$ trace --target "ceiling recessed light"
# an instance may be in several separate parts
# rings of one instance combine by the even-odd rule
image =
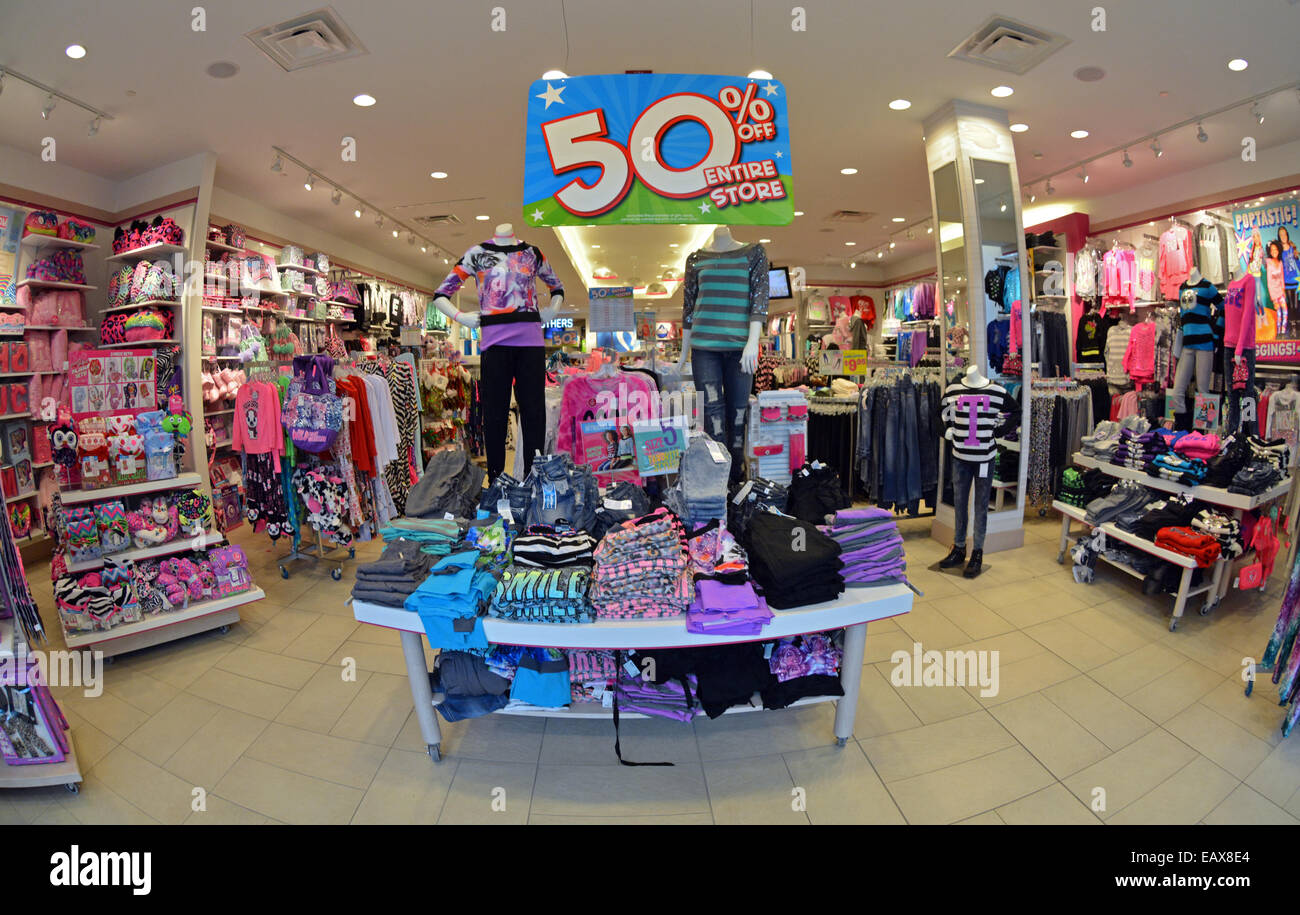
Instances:
[[[879,259],[884,257],[884,252],[885,251],[881,250],[877,252],[877,258]]]
[[[594,249],[599,249],[601,246],[598,244],[592,244],[590,247]]]
[[[395,228],[395,229],[392,230],[392,236],[396,239],[399,235],[399,230]]]
[[[363,213],[363,209],[359,207],[354,208],[354,217],[360,219]]]
[[[751,71],[748,75],[748,79],[761,80],[770,80],[774,78],[770,72],[762,69],[758,69]]]
[[[373,96],[363,93],[354,96],[353,101],[354,104],[360,107],[369,107],[376,104],[376,100]]]
[[[857,174],[858,170],[855,168],[849,167],[840,169],[840,173],[843,175],[852,175]]]
[[[1228,68],[1233,71],[1244,71],[1249,65],[1247,60],[1242,58],[1236,58],[1228,61]]]
[[[478,221],[487,221],[490,217],[487,215],[476,215],[475,218]]]
[[[678,243],[670,243],[668,246],[671,248],[676,248],[679,246]]]
[[[85,57],[87,52],[85,48],[78,44],[71,44],[64,50],[67,57],[74,59],[81,59]]]
[[[421,253],[427,253],[428,249],[427,246],[423,245],[421,247]]]
[[[889,247],[892,251],[896,246],[896,242],[895,242],[891,240],[889,244]]]
[[[931,226],[927,226],[927,234],[932,234],[933,232],[933,227]]]
[[[911,103],[909,100],[900,98],[893,100],[889,103],[889,108],[898,111],[905,110],[911,107]]]
[[[205,67],[205,71],[211,78],[224,79],[231,78],[239,72],[239,66],[233,62],[227,61],[217,61]]]
[[[795,210],[793,214],[796,217],[802,216],[804,215],[804,211]]]
[[[760,238],[758,242],[765,244],[772,242],[770,238]]]
[[[985,179],[981,178],[975,178],[974,181],[975,184],[978,185],[985,183]]]
[[[990,90],[992,96],[999,98],[1003,98],[1011,96],[1014,92],[1013,88],[1008,86],[1000,85]]]
[[[439,180],[445,179],[448,177],[448,173],[441,171],[435,171],[430,173],[431,178]]]
[[[552,69],[544,72],[541,78],[544,80],[556,80],[567,79],[568,75],[563,71],[556,69]]]
[[[1075,78],[1081,81],[1088,82],[1094,82],[1103,79],[1106,75],[1104,69],[1096,66],[1085,66],[1074,71]]]
[[[857,243],[854,241],[848,241],[844,242],[845,246],[856,246]]]
[[[1071,131],[1070,136],[1076,139],[1083,139],[1089,136],[1089,131],[1082,129],[1078,129]]]
[[[901,223],[905,222],[905,217],[891,217],[891,221],[895,223]]]
[[[1011,132],[1018,133],[1022,133],[1028,131],[1029,127],[1027,124],[1018,122],[1011,124],[1009,128]]]

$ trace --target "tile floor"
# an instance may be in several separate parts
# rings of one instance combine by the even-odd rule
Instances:
[[[0,792],[0,823],[608,823],[1300,823],[1300,737],[1280,739],[1281,713],[1264,682],[1251,699],[1242,695],[1241,658],[1260,653],[1276,616],[1284,581],[1280,569],[1264,594],[1231,592],[1224,606],[1205,619],[1191,611],[1177,633],[1167,632],[1170,599],[1142,596],[1138,582],[1103,565],[1093,586],[1078,585],[1055,560],[1059,523],[1034,517],[1021,550],[989,556],[989,570],[975,581],[927,570],[946,550],[928,537],[928,521],[903,522],[913,580],[924,593],[909,616],[870,625],[855,736],[842,750],[832,745],[830,704],[681,724],[658,720],[627,721],[623,741],[628,758],[674,761],[675,767],[629,769],[616,764],[610,723],[496,717],[443,726],[443,762],[435,766],[424,753],[395,635],[354,621],[344,601],[350,586],[308,566],[282,581],[266,539],[238,533],[268,598],[242,609],[243,621],[226,635],[210,634],[122,657],[105,670],[106,692],[96,700],[59,689],[86,778],[78,797],[60,788]],[[919,641],[926,649],[983,648],[1000,651],[1000,692],[990,699],[962,687],[893,687],[889,654]],[[42,563],[29,574],[40,607],[50,607],[48,567]],[[191,809],[195,786],[206,792],[206,811]],[[343,659],[354,659],[355,680],[340,676]],[[363,560],[379,548],[369,544],[358,551]]]

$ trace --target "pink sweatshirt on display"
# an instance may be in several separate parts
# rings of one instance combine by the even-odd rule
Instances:
[[[1175,225],[1163,233],[1160,238],[1158,274],[1161,293],[1165,301],[1179,301],[1179,287],[1187,280],[1194,262],[1192,254],[1191,233],[1185,226]]]
[[[1256,328],[1255,313],[1256,279],[1248,274],[1228,285],[1224,303],[1225,312],[1224,316],[1225,326],[1224,334],[1225,346],[1234,349],[1237,356],[1241,356],[1244,350],[1253,350],[1255,346],[1255,332]]]
[[[1155,326],[1153,322],[1145,321],[1133,326],[1123,361],[1123,369],[1135,383],[1148,383],[1154,381],[1155,337]]]
[[[564,386],[556,444],[557,453],[569,453],[577,464],[588,463],[584,454],[581,422],[599,419],[617,419],[620,427],[658,416],[660,408],[657,388],[648,374],[632,371],[601,378],[585,374],[571,378]],[[601,474],[598,478],[603,486],[607,478]]]
[[[1187,457],[1208,460],[1218,455],[1221,448],[1221,440],[1217,434],[1205,434],[1194,431],[1181,437],[1175,442],[1173,447],[1176,452]]]
[[[280,455],[285,454],[284,431],[281,425],[280,394],[278,386],[263,382],[251,382],[241,386],[236,397],[231,447],[234,451],[252,454],[270,453],[275,457],[274,468],[280,471]]]
[[[1014,300],[1011,306],[1011,315],[1009,325],[1009,350],[1012,355],[1019,353],[1023,345],[1022,312],[1021,300]]]

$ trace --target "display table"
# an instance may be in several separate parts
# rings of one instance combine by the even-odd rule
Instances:
[[[774,610],[775,617],[758,636],[712,635],[689,633],[683,617],[636,620],[601,620],[587,624],[528,623],[486,617],[482,620],[485,636],[490,643],[543,647],[589,649],[647,649],[693,647],[761,641],[842,628],[846,630],[841,672],[844,697],[827,697],[821,701],[838,699],[833,731],[841,747],[852,734],[864,658],[867,623],[909,613],[915,592],[900,583],[868,588],[850,588],[836,600],[791,610]],[[431,758],[439,761],[441,737],[424,652],[424,629],[418,614],[404,609],[354,601],[353,612],[358,621],[399,631],[417,718]],[[515,705],[494,713],[551,717],[610,717],[613,712],[594,703],[555,708]],[[743,705],[729,710],[735,712],[754,710]],[[644,717],[621,713],[621,717]],[[798,705],[820,700],[802,700]]]

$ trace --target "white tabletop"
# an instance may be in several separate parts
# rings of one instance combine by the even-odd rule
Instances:
[[[908,613],[913,605],[914,593],[903,584],[890,584],[877,587],[849,588],[836,600],[788,610],[773,610],[774,618],[756,635],[707,635],[688,632],[684,615],[663,619],[598,620],[593,623],[541,623],[509,621],[494,617],[484,617],[482,623],[487,640],[491,643],[563,648],[617,649],[686,647],[761,641],[832,629],[884,619]],[[357,621],[394,629],[423,633],[424,628],[418,614],[404,609],[363,602],[353,602],[354,615]]]
[[[1285,495],[1291,487],[1292,479],[1287,477],[1270,489],[1256,495],[1230,492],[1224,488],[1205,485],[1188,486],[1162,477],[1152,477],[1144,471],[1129,467],[1121,466],[1077,453],[1072,457],[1075,464],[1087,468],[1097,468],[1116,478],[1135,481],[1151,489],[1174,493],[1187,493],[1193,498],[1216,505],[1243,510],[1251,510]]]

